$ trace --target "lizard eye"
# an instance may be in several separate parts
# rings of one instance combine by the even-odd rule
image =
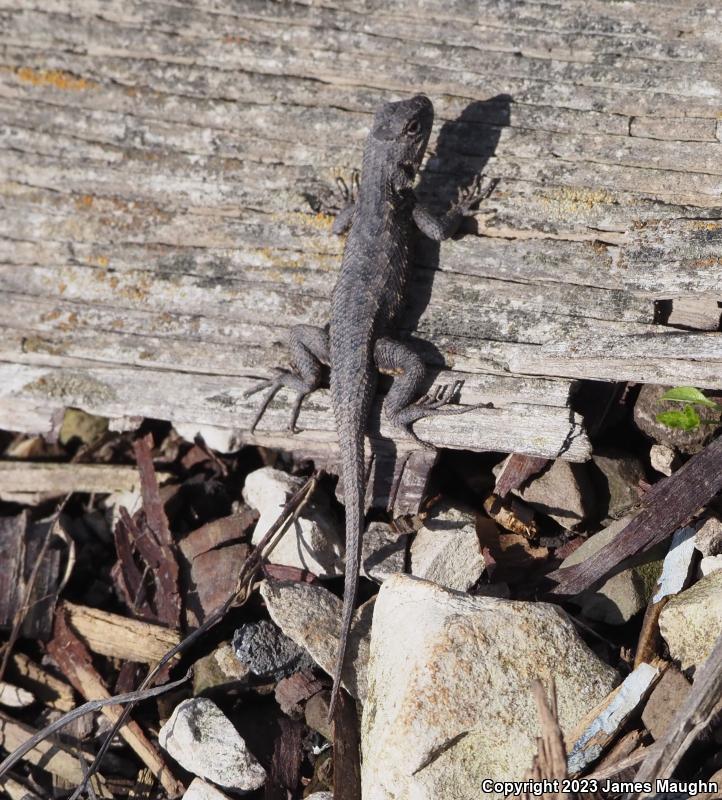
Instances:
[[[406,129],[406,133],[415,136],[420,132],[421,128],[420,124],[418,120],[412,120],[409,124]]]

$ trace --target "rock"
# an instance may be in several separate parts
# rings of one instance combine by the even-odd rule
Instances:
[[[334,673],[340,631],[342,602],[338,597],[321,586],[295,582],[265,581],[261,585],[260,592],[267,605],[269,615],[285,634],[307,651],[316,663],[330,675]],[[348,657],[342,680],[344,686],[354,698],[364,700],[366,695],[366,672],[374,598],[357,609],[348,644]]]
[[[711,517],[704,522],[695,535],[695,547],[705,556],[716,556],[722,554],[722,522],[715,517]]]
[[[268,620],[244,624],[233,633],[233,648],[237,660],[242,664],[256,677],[280,679],[298,670],[311,668],[314,664],[306,652]]]
[[[707,556],[701,559],[699,566],[700,573],[703,577],[722,568],[722,555],[718,555],[716,556]]]
[[[550,467],[531,479],[526,486],[513,492],[535,509],[549,516],[565,528],[572,529],[594,512],[595,496],[593,485],[585,465],[558,459],[552,463]]]
[[[168,721],[163,725],[159,733],[159,743],[180,765],[190,772],[225,787],[245,791],[252,791],[262,786],[266,778],[265,770],[248,750],[244,741],[229,720],[213,701],[206,698],[192,698],[179,704]]]
[[[199,778],[195,778],[191,783],[189,787],[183,796],[182,800],[229,800],[228,796],[213,786]]]
[[[679,459],[675,450],[665,445],[655,444],[650,449],[650,461],[652,468],[664,475],[670,476],[679,465]]]
[[[592,460],[598,471],[595,477],[595,483],[597,490],[597,497],[601,506],[602,498],[608,497],[606,515],[614,520],[619,518],[639,504],[640,500],[638,489],[640,481],[646,478],[642,462],[637,458],[622,451],[607,449],[598,452],[592,455]]]
[[[403,533],[399,534],[388,523],[380,522],[371,522],[364,533],[362,541],[362,557],[361,574],[377,583],[381,583],[393,574],[404,572],[406,560],[406,550],[408,542],[408,534]]]
[[[370,656],[368,698],[363,710],[362,737],[364,796],[373,800],[397,798],[447,798],[477,800],[483,779],[505,780],[520,779],[528,770],[537,745],[538,719],[530,683],[537,677],[547,685],[555,677],[561,726],[567,735],[609,692],[619,679],[615,671],[596,657],[580,638],[562,610],[552,605],[467,596],[413,577],[397,575],[383,583],[376,604]]]
[[[597,589],[584,591],[574,599],[579,604],[585,617],[614,625],[624,624],[646,606],[653,592],[661,570],[660,559],[664,558],[665,544],[654,549],[644,556],[644,562],[637,566],[624,569],[611,577]],[[614,522],[585,541],[560,564],[562,568],[580,563],[590,557],[611,541],[624,529],[634,515],[629,515]]]
[[[661,613],[659,621],[660,631],[669,649],[671,656],[680,663],[683,669],[702,664],[710,653],[717,638],[722,631],[722,571],[715,571],[701,579],[691,587],[670,599]]]
[[[303,510],[294,524],[281,539],[272,552],[271,559],[273,563],[295,567],[310,571],[320,577],[331,577],[343,574],[343,530],[326,500],[317,492]],[[303,485],[304,480],[270,467],[264,467],[249,474],[244,485],[243,496],[247,504],[259,511],[260,515],[251,540],[257,544],[277,519],[282,508],[290,497]]]
[[[664,673],[650,695],[642,715],[642,721],[652,736],[656,740],[660,739],[668,729],[678,710],[685,700],[691,688],[689,683],[678,669],[670,666]]]
[[[188,442],[193,442],[197,436],[200,436],[208,447],[216,452],[225,453],[235,452],[243,446],[244,442],[239,430],[208,425],[202,425],[175,421],[173,426],[177,433]]]
[[[238,660],[235,655],[234,650],[230,642],[225,642],[220,645],[211,653],[195,662],[193,673],[193,692],[196,696],[215,688],[245,681],[250,673],[249,667]]]
[[[451,589],[466,591],[478,581],[486,567],[478,538],[473,514],[465,513],[453,508],[443,508],[427,519],[424,525],[417,533],[411,548],[411,571],[413,575],[429,580]]]
[[[647,384],[641,388],[634,407],[634,421],[638,428],[653,441],[679,450],[684,453],[692,454],[700,451],[711,438],[716,427],[712,425],[702,424],[696,429],[687,431],[677,428],[672,428],[656,419],[658,414],[667,411],[682,410],[683,406],[680,402],[661,400],[663,394],[673,387]],[[708,415],[707,410],[696,407],[701,419],[706,419]]]
[[[334,800],[332,792],[327,792],[316,792],[306,797],[305,800]]]

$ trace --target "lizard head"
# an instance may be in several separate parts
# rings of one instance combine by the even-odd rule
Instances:
[[[385,155],[385,161],[401,172],[404,177],[408,179],[408,186],[412,185],[420,166],[430,137],[434,116],[433,104],[426,95],[420,94],[407,100],[387,103],[383,105],[376,111],[368,144],[375,149],[383,148]]]

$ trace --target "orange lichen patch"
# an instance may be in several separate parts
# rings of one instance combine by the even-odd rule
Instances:
[[[60,283],[58,286],[58,290],[60,294],[64,294],[65,291],[68,285],[64,283]]]
[[[109,259],[105,256],[92,256],[87,257],[87,263],[105,268],[109,266]]]
[[[74,203],[76,208],[80,210],[89,208],[93,205],[94,199],[92,195],[86,194],[76,199]]]
[[[52,86],[58,89],[64,90],[79,91],[91,89],[97,86],[95,82],[82,78],[76,76],[71,73],[60,70],[38,70],[27,67],[21,67],[16,70],[19,79],[35,86]]]
[[[47,312],[41,316],[41,321],[53,321],[58,318],[61,314],[60,310],[54,308],[54,310]]]
[[[63,331],[70,331],[74,329],[78,326],[78,316],[74,311],[68,314],[66,321],[58,322],[57,329]]]

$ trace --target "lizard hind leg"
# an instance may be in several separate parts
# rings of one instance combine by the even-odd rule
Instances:
[[[454,401],[463,382],[458,381],[451,385],[440,385],[423,395],[419,395],[426,371],[423,360],[407,345],[384,337],[377,341],[374,353],[376,364],[380,372],[394,376],[394,380],[384,402],[384,413],[391,424],[402,429],[418,443],[428,449],[435,449],[433,445],[423,441],[412,431],[411,424],[424,417],[442,414],[460,414],[471,409],[467,406],[448,406]]]
[[[277,370],[273,377],[262,382],[245,393],[243,397],[248,397],[264,389],[268,389],[257,411],[250,428],[252,433],[274,397],[281,388],[289,388],[297,393],[292,407],[289,428],[291,432],[297,433],[296,423],[303,399],[321,385],[322,365],[329,365],[328,330],[308,325],[297,325],[292,328],[289,335],[289,347],[293,371]]]

